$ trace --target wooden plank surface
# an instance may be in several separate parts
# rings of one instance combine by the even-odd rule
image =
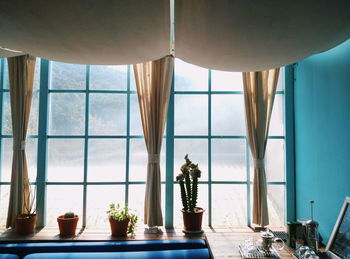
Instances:
[[[183,233],[181,229],[167,229],[161,228],[162,234],[145,234],[143,228],[139,228],[134,239],[133,237],[119,238],[111,236],[110,230],[105,228],[97,229],[89,229],[89,228],[77,230],[77,235],[73,237],[60,237],[57,228],[50,228],[46,227],[46,228],[36,230],[34,234],[26,236],[19,236],[12,230],[0,230],[0,242],[27,242],[32,241],[36,242],[43,241],[100,241],[133,240],[186,239],[190,238],[199,239],[207,239],[210,248],[215,259],[232,258],[241,258],[238,248],[239,245],[244,243],[246,239],[251,238],[256,242],[259,238],[259,233],[254,233],[249,227],[235,228],[225,228],[221,229],[215,228],[206,228],[204,234],[195,236],[188,236]],[[292,250],[287,248],[279,252],[282,258],[292,259]]]

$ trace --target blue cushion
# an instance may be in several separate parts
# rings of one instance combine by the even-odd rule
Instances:
[[[166,250],[189,249],[207,248],[205,241],[200,239],[195,240],[158,240],[136,241],[124,241],[102,242],[56,242],[34,243],[18,243],[0,244],[0,251],[4,253],[9,253],[18,254],[21,258],[28,254],[44,252],[46,253],[55,252],[118,252],[133,251]]]
[[[132,252],[111,252],[77,253],[42,253],[30,254],[24,257],[24,259],[48,259],[46,258],[55,259],[92,259],[96,258],[113,259],[122,259],[124,258],[131,259],[135,258],[140,259],[140,258],[145,259],[191,259],[195,258],[198,259],[206,259],[211,258],[208,249],[183,249],[181,250],[172,250],[154,251]]]
[[[19,257],[17,255],[13,254],[0,254],[0,259],[19,259]]]

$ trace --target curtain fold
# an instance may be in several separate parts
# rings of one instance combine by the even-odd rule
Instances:
[[[277,84],[279,72],[279,68],[254,72],[243,72],[244,94],[245,110],[247,130],[247,134],[249,145],[254,161],[253,201],[253,223],[263,227],[269,224],[267,200],[267,190],[265,169],[264,160],[266,148],[269,126],[273,105]]]
[[[22,56],[12,57],[8,58],[8,65],[10,88],[11,113],[13,134],[13,154],[10,195],[6,227],[14,227],[14,223],[15,217],[19,214],[31,213],[28,211],[29,205],[29,184],[27,164],[25,148],[27,131],[29,119],[32,97],[35,65],[36,59],[29,55],[24,55]]]
[[[161,190],[160,167],[160,155],[162,140],[164,129],[170,94],[172,76],[173,74],[174,56],[167,56],[161,59],[134,65],[134,71],[138,97],[142,124],[145,141],[148,154],[147,179],[146,186],[144,210],[144,223],[151,227],[163,225],[163,220],[161,206]]]

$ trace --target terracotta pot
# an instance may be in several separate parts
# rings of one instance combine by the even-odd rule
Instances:
[[[18,234],[25,235],[32,234],[34,231],[35,226],[37,218],[36,214],[32,215],[25,215],[17,216],[15,220],[15,230]]]
[[[58,217],[57,220],[59,227],[60,235],[65,236],[70,236],[75,235],[76,230],[79,217],[78,215],[75,215],[74,218],[64,218],[64,215],[62,215]]]
[[[199,231],[198,232],[202,231],[202,219],[204,211],[204,209],[197,207],[196,207],[194,212],[192,212],[184,211],[182,208],[184,226],[184,230],[187,231],[191,232],[191,231],[195,232]]]
[[[129,221],[130,221],[129,219],[123,220],[125,221],[120,221],[113,219],[109,218],[110,225],[112,234],[113,236],[117,236],[122,237],[127,235]]]

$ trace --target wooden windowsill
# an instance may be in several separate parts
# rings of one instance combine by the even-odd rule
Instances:
[[[109,229],[105,228],[93,228],[77,229],[77,235],[73,237],[61,237],[58,233],[58,227],[54,228],[44,227],[46,228],[36,230],[34,234],[26,236],[20,236],[10,229],[8,230],[0,229],[0,242],[20,242],[61,241],[108,241],[129,240],[133,240],[186,239],[190,238],[199,239],[206,239],[215,258],[241,258],[240,254],[238,250],[238,245],[244,243],[244,240],[252,236],[254,240],[259,240],[259,233],[254,233],[249,227],[225,228],[204,228],[204,234],[192,236],[185,235],[182,231],[182,229],[169,229],[161,228],[163,234],[144,234],[144,228],[139,227],[135,237],[119,238],[111,236]],[[282,258],[291,259],[293,250],[287,248],[279,252]]]

